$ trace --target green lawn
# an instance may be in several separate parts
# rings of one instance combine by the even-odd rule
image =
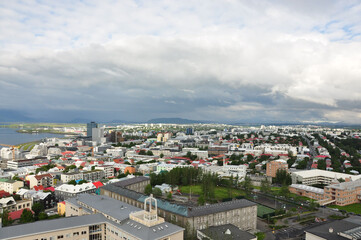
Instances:
[[[196,195],[200,195],[202,194],[202,190],[200,185],[196,185],[192,186],[182,186],[180,187],[180,191],[183,193],[187,193],[189,194],[191,189],[191,193]],[[229,196],[228,193],[228,189],[224,187],[216,187],[215,192],[215,197],[218,201],[219,200],[230,197]],[[241,195],[243,196],[245,195],[244,191],[237,189],[232,189],[232,197],[236,197]]]
[[[341,206],[333,205],[327,206],[331,208],[336,208],[340,210],[344,210],[348,212],[352,212],[357,214],[361,214],[361,204],[359,203],[354,203],[356,204],[352,204],[345,206]]]

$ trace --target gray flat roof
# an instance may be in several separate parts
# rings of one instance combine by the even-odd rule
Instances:
[[[360,223],[356,223],[343,219],[345,220],[339,220],[328,223],[312,228],[309,229],[305,231],[328,240],[344,240],[347,238],[338,235],[338,233],[353,229],[359,226],[361,226],[361,221]],[[333,228],[333,232],[331,233],[329,228]]]
[[[128,233],[140,239],[149,240],[163,239],[168,236],[184,230],[184,228],[182,228],[173,224],[166,222],[150,227],[148,227],[135,221],[128,219],[129,220],[123,222],[120,224],[113,225]]]
[[[130,213],[133,212],[137,211],[141,211],[142,209],[133,206],[124,202],[121,202],[115,199],[102,195],[81,194],[76,197],[64,201],[69,202],[75,205],[79,206],[78,201],[82,202],[90,207],[94,208],[98,211],[110,216],[121,221],[128,218]]]
[[[257,204],[253,202],[249,201],[245,199],[238,199],[236,200],[208,205],[189,208],[188,209],[188,216],[190,217],[195,216],[199,216],[211,214],[219,212],[229,211],[229,210],[247,207],[254,206],[258,205]]]
[[[101,214],[96,214],[94,215],[88,215],[72,217],[62,218],[50,220],[39,221],[31,223],[24,224],[5,227],[1,228],[0,233],[0,239],[4,240],[11,239],[15,239],[31,235],[44,233],[45,234],[50,233],[48,232],[56,231],[64,229],[68,229],[91,225],[96,224],[100,224],[105,222],[108,220]]]
[[[240,230],[239,228],[234,225],[230,224],[224,224],[226,225],[216,226],[212,226],[208,228],[203,230],[199,230],[207,236],[212,238],[213,239],[218,239],[237,240],[241,239],[244,240],[249,240],[254,239],[257,237],[256,236],[245,231]],[[230,230],[231,235],[225,234],[226,230]]]
[[[130,185],[145,181],[150,180],[150,178],[142,176],[137,176],[139,177],[130,178],[126,180],[121,181],[114,183],[115,185],[119,187],[123,187],[123,188]]]

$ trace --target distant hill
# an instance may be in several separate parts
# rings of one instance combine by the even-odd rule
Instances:
[[[33,120],[33,119],[27,116],[24,113],[17,111],[14,110],[0,109],[0,122],[32,122]]]
[[[179,118],[155,118],[157,119],[152,119],[147,121],[147,123],[157,123],[174,124],[188,124],[205,123],[209,123],[208,121],[200,120],[194,120]]]

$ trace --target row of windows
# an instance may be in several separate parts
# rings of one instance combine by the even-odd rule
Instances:
[[[79,236],[80,234],[83,235],[87,234],[87,231],[82,231],[81,233],[79,232],[70,233],[56,236],[57,237],[53,236],[48,238],[42,238],[39,240],[54,240],[58,239],[71,238],[74,236]],[[37,240],[39,239],[34,239]]]

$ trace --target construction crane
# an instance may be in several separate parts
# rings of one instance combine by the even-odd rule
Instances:
[[[17,146],[5,144],[0,144],[0,146],[3,146],[12,148],[12,156],[13,158],[11,159],[15,160],[15,148],[19,148]]]
[[[94,157],[94,147],[90,147],[91,150],[92,148],[92,157]]]

